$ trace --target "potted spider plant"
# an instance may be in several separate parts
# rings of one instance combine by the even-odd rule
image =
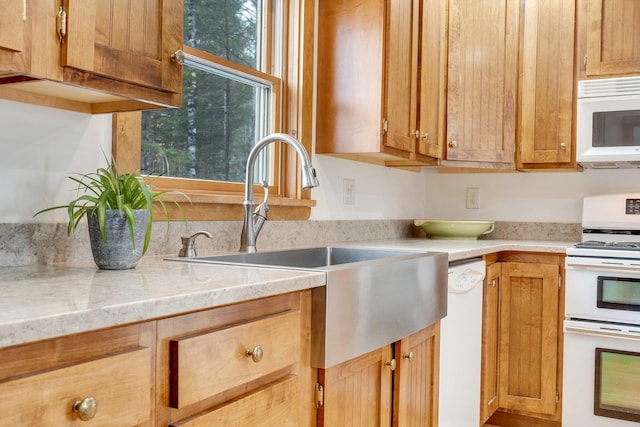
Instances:
[[[84,216],[87,217],[92,253],[96,265],[102,269],[118,270],[134,268],[139,260],[149,247],[152,225],[152,206],[155,201],[161,206],[168,220],[168,209],[161,197],[166,191],[155,192],[149,184],[141,177],[131,173],[120,171],[113,159],[106,168],[98,168],[95,173],[77,174],[68,178],[76,183],[79,196],[65,205],[51,207],[38,211],[35,215],[57,209],[66,209],[69,220],[67,230],[68,235],[73,233]]]

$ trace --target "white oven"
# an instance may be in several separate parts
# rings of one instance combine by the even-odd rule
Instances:
[[[564,333],[565,333],[563,386],[563,427],[628,427],[640,425],[640,327],[625,325],[612,325],[582,321],[565,320]]]
[[[562,427],[636,427],[640,425],[640,194],[621,195],[594,196],[585,199],[583,207],[583,241],[567,249],[564,336],[563,396]]]

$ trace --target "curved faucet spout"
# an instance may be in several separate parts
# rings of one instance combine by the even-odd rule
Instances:
[[[265,215],[258,215],[257,219],[254,210],[254,192],[253,187],[255,162],[261,150],[271,143],[281,141],[286,143],[294,148],[302,162],[302,188],[307,189],[315,187],[319,185],[315,170],[305,149],[299,141],[289,135],[282,133],[274,133],[260,140],[252,149],[249,154],[246,166],[245,189],[245,198],[243,203],[244,215],[240,252],[256,252],[256,243],[257,237],[266,219]],[[262,203],[266,205],[266,200]]]

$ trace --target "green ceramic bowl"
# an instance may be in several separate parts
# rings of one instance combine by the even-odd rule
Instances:
[[[443,239],[476,240],[478,236],[491,233],[494,229],[494,221],[488,221],[436,220],[415,220],[414,224],[419,227],[432,239]]]

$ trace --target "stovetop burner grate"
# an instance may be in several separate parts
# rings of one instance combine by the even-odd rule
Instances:
[[[580,242],[575,245],[576,248],[582,248],[605,249],[619,249],[636,250],[640,250],[640,242],[613,242],[595,241],[592,240]]]

